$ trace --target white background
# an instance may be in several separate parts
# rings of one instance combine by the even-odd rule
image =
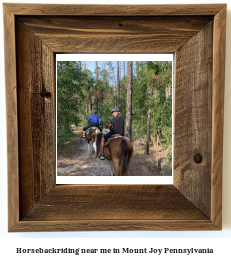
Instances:
[[[206,260],[216,260],[219,258],[222,260],[231,260],[230,243],[231,245],[231,205],[230,201],[231,197],[231,137],[230,139],[231,127],[230,115],[231,107],[231,76],[230,72],[231,62],[231,55],[230,51],[231,41],[231,1],[214,0],[194,1],[172,1],[158,0],[149,1],[145,0],[139,1],[134,0],[112,1],[67,1],[50,1],[38,0],[39,3],[87,4],[177,4],[228,3],[228,9],[227,17],[226,68],[225,105],[224,147],[223,178],[223,231],[209,231],[205,232],[197,231],[170,232],[140,231],[110,232],[78,232],[22,233],[7,233],[7,166],[6,131],[4,65],[2,2],[1,0],[0,12],[1,14],[0,25],[0,164],[1,168],[0,179],[0,260],[11,260],[11,257],[20,260],[48,260],[51,258],[57,260],[63,260],[63,258],[68,258],[68,260],[91,260],[89,259],[102,260],[107,259],[114,260],[118,259],[126,260],[137,257],[146,260]],[[54,255],[30,254],[15,254],[15,247],[29,248],[42,247],[56,247],[88,248],[120,248],[124,247],[135,248],[193,248],[214,248],[214,254],[195,254],[191,255],[181,254],[158,255],[125,254],[121,255],[111,254],[97,255],[91,254],[78,256],[67,254]],[[6,0],[3,2],[32,3],[37,3],[34,1],[10,1]]]
[[[151,176],[153,177],[147,176],[60,176],[56,175],[56,184],[173,184],[173,176]],[[56,54],[56,61],[117,61],[171,61],[174,65],[173,58],[173,54],[145,54],[147,55],[141,54]]]

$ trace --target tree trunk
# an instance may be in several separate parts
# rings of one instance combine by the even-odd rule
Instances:
[[[89,113],[91,113],[92,109],[92,103],[91,98],[90,96],[90,100],[88,104]]]
[[[88,103],[86,101],[86,111],[85,112],[87,117],[88,113]]]
[[[125,63],[127,62],[123,61],[124,74],[124,78],[126,74],[126,64]]]
[[[118,108],[120,108],[120,70],[119,61],[117,61],[117,102],[116,103]]]
[[[98,82],[98,61],[95,61],[96,67],[95,71],[96,69],[96,86]],[[98,98],[96,95],[96,108],[98,111]]]
[[[127,64],[127,98],[126,115],[126,129],[125,133],[127,137],[131,140],[132,140],[132,105],[132,80],[133,62],[131,61],[130,60]]]
[[[136,61],[136,76],[138,83],[140,81],[139,76],[139,66],[140,62],[138,61]]]
[[[116,80],[114,71],[114,67],[112,70],[112,71],[114,82],[114,94],[116,94]]]
[[[110,61],[109,60],[108,65],[109,69],[112,75],[111,79],[112,81],[112,85],[114,93],[115,96],[116,94],[116,80],[114,71],[115,67],[114,69],[112,62]],[[113,83],[114,81],[114,85]]]
[[[149,151],[150,137],[150,124],[151,114],[151,110],[149,107],[148,111],[147,126],[147,130],[146,145],[146,154],[149,155]]]
[[[95,61],[96,67],[95,71],[96,69],[96,83],[97,85],[98,77],[98,61]]]

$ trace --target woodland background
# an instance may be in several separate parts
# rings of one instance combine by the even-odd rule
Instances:
[[[58,154],[63,156],[70,155],[71,145],[76,137],[73,131],[73,127],[81,132],[83,126],[86,125],[88,117],[92,113],[93,109],[97,109],[97,113],[102,118],[104,127],[107,127],[112,118],[111,111],[112,107],[119,107],[121,116],[125,119],[125,135],[133,142],[134,150],[147,155],[151,154],[154,147],[164,151],[165,165],[168,164],[168,176],[172,160],[172,61],[138,61],[128,62],[122,61],[114,62],[110,61],[90,62],[96,66],[88,67],[86,62],[80,61],[57,61],[57,144]],[[156,163],[157,168],[161,169],[160,162],[159,158]]]

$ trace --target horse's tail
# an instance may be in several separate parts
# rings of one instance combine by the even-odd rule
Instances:
[[[96,153],[95,157],[96,159],[99,155],[101,143],[102,135],[101,131],[100,133],[97,134],[96,143]]]
[[[122,171],[122,175],[124,174],[127,168],[128,158],[128,146],[127,141],[123,139],[124,140],[121,140],[122,153],[121,164]]]

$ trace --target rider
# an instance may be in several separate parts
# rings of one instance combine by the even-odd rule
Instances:
[[[100,153],[99,158],[100,160],[104,160],[105,159],[104,154],[104,143],[108,138],[114,134],[119,134],[122,136],[124,136],[124,121],[122,117],[120,115],[119,109],[117,108],[113,108],[111,111],[113,117],[109,125],[109,127],[110,131],[102,137],[101,142]]]
[[[97,116],[97,111],[98,110],[94,109],[92,114],[88,117],[88,121],[87,125],[83,127],[82,138],[85,138],[86,132],[87,129],[94,126],[96,127],[100,127],[99,126],[102,122],[102,120],[98,114]]]

